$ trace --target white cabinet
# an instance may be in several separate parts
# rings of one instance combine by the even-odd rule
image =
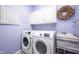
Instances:
[[[30,24],[43,24],[52,23],[56,23],[56,6],[49,6],[44,8],[43,8],[31,13],[30,20]]]
[[[13,6],[2,5],[1,8],[1,15],[0,24],[14,24],[18,25],[19,23],[19,14],[17,13],[17,9],[12,7]],[[16,10],[15,11],[15,9],[16,9]]]

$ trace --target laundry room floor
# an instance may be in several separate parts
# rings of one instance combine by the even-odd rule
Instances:
[[[17,53],[16,51],[16,54],[27,54],[21,50],[20,49]]]

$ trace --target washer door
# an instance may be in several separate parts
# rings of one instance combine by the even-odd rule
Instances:
[[[30,47],[31,43],[30,37],[29,36],[25,36],[24,38],[23,36],[23,48],[27,49],[28,48]]]
[[[33,48],[35,53],[40,54],[49,54],[51,49],[50,50],[50,46],[49,43],[44,39],[36,39],[36,41],[34,43]]]

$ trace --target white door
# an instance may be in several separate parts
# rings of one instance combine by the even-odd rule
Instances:
[[[38,39],[40,38],[36,39],[33,43],[35,43],[33,45],[33,49],[36,54],[50,54],[51,52],[50,53],[51,49],[49,43],[44,39]]]
[[[31,39],[29,35],[28,35],[24,37],[23,38],[22,44],[23,42],[22,46],[25,50],[26,49],[30,48],[31,44],[31,40],[29,39]]]

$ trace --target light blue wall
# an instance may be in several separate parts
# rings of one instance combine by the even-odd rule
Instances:
[[[56,23],[52,23],[54,24],[42,24],[34,25],[30,25],[32,26],[32,30],[56,30]]]
[[[79,24],[74,24],[74,28],[73,26],[74,31],[74,35],[78,36],[79,38]],[[76,5],[75,7],[76,9],[75,20],[79,20],[79,5]]]
[[[13,25],[0,25],[0,53],[14,53],[20,49],[21,49],[21,34],[23,30],[30,30],[31,28],[29,22],[29,16],[30,10],[31,10],[29,6],[18,6],[19,8],[20,9],[15,11],[19,11],[20,15],[21,15],[19,20],[20,22],[19,26]],[[8,6],[11,7],[12,9],[16,9],[16,6]]]
[[[21,38],[21,34],[22,28],[20,26],[16,26],[12,25],[14,26],[10,25],[0,25],[0,53],[3,53],[1,52],[6,53],[13,53],[21,48],[20,44]]]

